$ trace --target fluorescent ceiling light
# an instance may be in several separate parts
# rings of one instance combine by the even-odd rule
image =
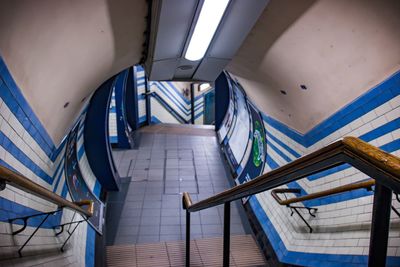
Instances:
[[[204,57],[210,43],[221,20],[227,6],[228,6],[229,0],[205,0],[203,4],[194,30],[187,50],[185,56],[186,59],[193,61],[199,60]]]

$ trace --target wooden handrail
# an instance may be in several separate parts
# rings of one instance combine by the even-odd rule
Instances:
[[[385,152],[374,146],[354,137],[346,137],[343,139],[335,142],[325,147],[260,176],[244,184],[239,185],[196,203],[191,202],[189,193],[183,193],[183,203],[190,203],[190,205],[185,207],[189,212],[193,212],[219,205],[268,190],[325,170],[346,163],[348,163],[372,177],[392,190],[400,193],[400,158]]]
[[[396,177],[398,182],[400,182],[400,158],[395,156],[380,149],[374,146],[355,137],[345,137],[342,142],[347,150],[351,151],[359,157],[364,159],[370,162]]]
[[[375,185],[375,180],[370,180],[366,181],[336,187],[331,189],[309,194],[299,197],[292,198],[284,200],[279,197],[279,194],[286,193],[294,193],[293,189],[272,189],[271,194],[277,202],[281,205],[287,205],[309,200],[315,199],[336,194],[346,192],[352,191],[357,189],[370,188]]]
[[[78,202],[72,202],[67,200],[47,189],[40,185],[39,185],[18,173],[11,170],[5,167],[0,165],[0,180],[4,180],[6,183],[25,191],[47,200],[55,204],[60,207],[68,208],[76,211],[85,216],[90,217],[93,215],[94,203],[90,200],[85,200]],[[89,208],[85,209],[80,206],[87,206]]]

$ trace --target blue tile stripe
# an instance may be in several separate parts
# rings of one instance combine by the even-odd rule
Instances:
[[[166,82],[176,93],[180,98],[182,101],[188,105],[190,105],[190,100],[186,99],[182,94],[179,89],[175,87],[175,85],[171,82]],[[165,86],[162,81],[158,84],[163,84],[161,85]]]
[[[183,103],[179,101],[174,94],[169,93],[167,88],[161,83],[155,83],[157,87],[162,93],[164,95],[173,102],[178,109],[182,112],[184,116],[189,116],[190,114],[190,109],[187,108]]]
[[[189,108],[185,106],[180,102],[176,102],[178,101],[174,95],[168,93],[168,89],[161,83],[155,82],[154,83],[162,94],[172,101],[178,109],[182,112],[181,115],[181,116],[188,117],[190,116],[190,108]],[[195,104],[195,113],[197,112],[196,116],[195,114],[195,119],[199,118],[199,117],[203,116],[204,112],[204,111],[200,109],[202,108],[204,103],[202,102],[198,102],[196,106]],[[180,94],[179,91],[178,94]],[[175,111],[177,111],[176,108]]]
[[[53,186],[53,192],[57,192],[62,187],[61,196],[65,199],[68,193],[68,188],[65,182],[61,183],[64,172],[64,158],[59,156],[63,154],[66,142],[65,137],[58,147],[56,147],[45,129],[36,116],[12,78],[2,58],[0,56],[0,97],[10,110],[12,114],[21,124],[28,133],[45,153],[54,164],[51,176],[47,173],[22,151],[17,144],[13,143],[4,133],[0,131],[0,145],[17,160],[24,166],[44,181]],[[0,196],[0,221],[7,222],[11,218],[19,217],[41,213],[42,212],[29,207],[7,199]],[[90,228],[88,228],[87,237],[87,246],[86,261],[87,266],[93,266],[94,260],[95,232]],[[60,223],[62,216],[62,212],[58,212],[57,214],[48,218],[41,228],[46,229],[52,229],[53,226]],[[41,222],[43,216],[29,218],[28,223],[28,227],[37,227]],[[17,171],[10,165],[2,159],[0,159],[0,164],[12,170]],[[95,186],[96,195],[100,196],[101,187],[97,180]],[[83,137],[83,124],[80,125],[79,137]],[[13,223],[22,226],[22,221],[18,220]],[[84,145],[79,151],[82,155]]]
[[[371,131],[358,137],[367,142],[369,142],[391,132],[400,129],[400,117],[382,125]],[[310,176],[308,176],[308,180],[312,181],[326,176],[346,169],[352,167],[348,164],[343,164],[343,165],[332,168]],[[292,155],[299,159],[300,155],[292,149],[270,133],[267,131],[267,137],[275,141],[285,149]],[[292,161],[285,154],[270,143],[272,149],[289,162]],[[385,146],[380,147],[387,152],[391,153],[399,149],[396,145],[389,146],[391,147]]]
[[[94,261],[95,259],[95,231],[88,223],[86,238],[85,257],[85,267],[94,267],[95,265]]]
[[[35,163],[22,151],[1,131],[0,132],[0,145],[22,164],[40,178],[49,184],[52,184],[53,178],[50,176],[44,171]]]
[[[41,123],[22,94],[21,90],[19,88],[16,84],[11,75],[2,57],[0,55],[0,96],[17,119],[23,125],[25,129],[46,153],[50,157],[53,150],[55,150],[55,146],[52,140],[46,130]]]
[[[293,156],[297,158],[301,157],[302,156],[287,145],[280,140],[274,136],[268,131],[265,131],[266,133],[267,138],[266,139],[268,143],[268,138],[272,139],[274,141],[282,147],[287,151]]]
[[[306,133],[304,135],[267,115],[263,114],[263,118],[268,124],[297,142],[307,148],[334,132],[381,105],[392,99],[400,94],[400,70],[380,84],[376,86],[322,122]]]
[[[287,264],[293,264],[303,266],[313,266],[318,267],[322,266],[343,267],[365,266],[368,260],[368,256],[356,255],[330,254],[296,252],[287,250],[283,242],[275,228],[258,201],[254,195],[249,200],[251,207],[259,221],[270,242],[280,261]],[[400,266],[400,257],[387,257],[387,266]]]
[[[385,103],[392,99],[400,94],[400,72],[397,72],[385,81],[353,101],[348,105],[334,114],[324,121],[306,133],[302,134],[292,129],[286,125],[264,114],[263,118],[267,126],[270,126],[306,148],[307,148],[343,127]],[[367,260],[366,256],[353,255],[325,254],[292,252],[287,250],[279,235],[263,209],[254,195],[250,201],[252,207],[267,236],[279,258],[283,263],[311,266],[365,266]],[[298,152],[291,148],[289,142],[287,143],[267,130],[266,138],[268,149],[267,147],[266,163],[270,169],[275,169],[280,166],[269,152],[273,151],[282,158],[284,162],[291,162],[293,158],[299,158],[302,152]],[[332,196],[304,202],[303,205],[316,206],[331,204],[367,196],[373,194],[363,189],[361,189]],[[400,127],[400,118],[396,118],[360,136],[362,140],[369,142],[399,129]],[[308,180],[314,180],[319,179],[331,174],[350,168],[348,164],[342,165],[308,177]],[[400,140],[397,139],[379,147],[389,153],[400,150]],[[389,257],[388,262],[388,266],[400,266],[400,257]],[[296,182],[292,182],[286,185],[290,188],[297,188],[301,189],[301,196],[308,193]]]
[[[142,123],[146,121],[146,115],[142,115],[144,116],[139,117],[139,123]]]
[[[64,174],[64,159],[62,159],[59,165],[62,167],[62,168],[57,177],[55,181],[54,187],[53,188],[53,192],[57,192],[58,187],[62,177]]]
[[[336,203],[349,200],[371,195],[372,193],[366,190],[363,189],[359,190],[355,190],[350,192],[346,192],[327,197],[303,202],[304,205],[313,206],[318,206]],[[348,164],[342,164],[342,165],[332,168],[316,174],[312,175],[307,178],[310,180],[314,180],[322,178],[326,176],[346,169],[352,167]],[[389,153],[391,153],[400,149],[400,140],[395,140],[380,147],[383,150]],[[273,159],[268,152],[266,159],[266,163],[271,169],[275,169],[281,166],[273,160]],[[269,149],[271,149],[276,153],[287,160],[291,160],[281,151],[270,143],[268,143]],[[292,182],[286,185],[290,188],[297,188],[301,190],[301,195],[305,195],[308,193],[296,182]]]
[[[378,138],[393,131],[400,129],[400,118],[397,118],[365,134],[360,136],[359,138],[367,142],[369,142]],[[347,164],[343,164],[343,165],[312,175],[307,178],[310,180],[315,180],[334,173],[340,171],[344,170],[351,167],[351,166]],[[278,154],[287,161],[290,162],[291,160],[290,158],[275,146],[269,142],[268,145]],[[289,147],[268,132],[267,133],[267,137],[273,140],[278,143],[288,151],[291,149]],[[381,146],[380,148],[386,152],[391,153],[399,149],[395,144],[388,146]],[[294,151],[291,151],[291,154],[297,158],[301,156]]]
[[[4,222],[8,222],[9,219],[14,218],[37,214],[41,213],[41,211],[36,210],[14,202],[0,196],[0,221]],[[58,212],[55,216],[50,216],[42,226],[42,228],[48,229],[55,225],[57,225],[60,223],[62,212]],[[37,227],[40,223],[43,218],[42,216],[37,216],[39,217],[34,217],[28,220],[27,225],[31,227]],[[16,172],[18,171],[1,159],[0,160],[0,165],[1,165]],[[23,223],[20,219],[12,223],[19,225],[23,225]]]
[[[2,197],[0,197],[0,222],[8,222],[9,219],[32,215],[42,213],[42,212],[25,206],[9,200]],[[53,225],[57,225],[60,223],[61,219],[62,212],[59,212],[54,215],[48,217],[48,218],[41,227],[45,229],[52,229]],[[32,217],[27,221],[27,225],[31,227],[36,227],[40,224],[44,217],[44,215],[42,216]],[[23,220],[16,220],[12,224],[23,225]]]
[[[171,95],[173,99],[170,99],[177,105],[179,105],[189,113],[190,113],[190,107],[185,106],[188,105],[190,106],[191,102],[191,101],[184,97],[180,91],[172,84],[168,82],[176,93],[176,95],[174,94],[170,94],[167,92],[171,91],[165,86],[164,82],[152,82],[153,86],[154,84],[167,95]],[[202,94],[195,96],[195,109],[197,109],[203,106],[203,101],[197,101],[202,98],[203,98],[203,94]],[[183,98],[183,102],[176,98],[177,94],[182,101]]]
[[[347,116],[345,112],[339,111],[336,116],[332,116],[328,120],[339,120],[343,125],[338,124],[327,126],[326,122],[321,123],[320,128],[315,128],[303,135],[290,128],[282,123],[263,114],[264,121],[270,126],[281,132],[290,138],[307,148],[352,121],[399,95],[399,73],[392,76],[397,82],[397,89],[392,86],[387,86],[394,83],[386,81],[367,93],[373,95],[370,98],[362,96],[347,106],[348,113],[353,112],[354,118],[348,117],[342,119],[340,116]],[[272,224],[262,208],[259,204],[257,199],[253,197],[253,201],[259,206],[252,205],[257,217],[281,261],[290,264],[313,266],[365,266],[367,262],[367,256],[354,255],[324,254],[292,252],[287,250]],[[309,206],[320,206],[349,200],[372,195],[373,193],[362,189],[304,202],[303,204]],[[365,141],[369,142],[392,132],[400,128],[400,119],[397,118],[378,127],[358,137]],[[286,161],[290,162],[290,154],[296,158],[302,156],[268,131],[267,132],[267,139],[275,141],[283,150],[276,147],[274,144],[268,143],[268,149],[271,149]],[[308,180],[315,180],[351,167],[348,163],[308,177]],[[380,147],[383,150],[391,153],[400,149],[400,140],[394,140]],[[400,266],[400,257],[388,257],[388,266]],[[270,155],[267,155],[267,164],[272,170],[280,166],[272,159]],[[301,195],[308,194],[295,181],[286,185],[290,188],[301,188]],[[357,110],[357,106],[364,106],[361,111]],[[363,101],[367,101],[363,104],[359,104]],[[389,93],[383,91],[388,89]],[[325,133],[319,130],[324,129]],[[373,92],[375,89],[379,93]],[[374,103],[371,102],[373,98]]]
[[[151,122],[157,124],[162,123],[157,117],[153,115],[151,118]]]

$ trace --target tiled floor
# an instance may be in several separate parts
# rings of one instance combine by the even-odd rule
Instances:
[[[181,240],[185,238],[185,212],[181,207],[181,192],[190,192],[193,201],[201,200],[231,187],[228,179],[232,179],[225,169],[223,160],[220,154],[215,135],[211,136],[201,136],[182,134],[154,134],[148,130],[140,134],[140,141],[138,149],[113,151],[114,157],[120,176],[124,177],[120,192],[110,194],[107,209],[107,245],[146,243],[164,241]],[[191,221],[191,238],[222,236],[223,207],[220,206],[192,214]],[[231,210],[231,234],[244,234],[248,226],[243,227],[242,220],[242,208],[239,203],[233,203]]]

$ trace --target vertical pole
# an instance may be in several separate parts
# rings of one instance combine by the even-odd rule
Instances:
[[[146,112],[146,124],[149,125],[151,124],[151,100],[150,89],[146,73],[145,75],[145,94]]]
[[[376,183],[375,188],[373,206],[372,220],[370,242],[368,264],[369,267],[376,266],[386,266],[386,262],[388,239],[391,209],[392,191],[388,188],[379,183]]]
[[[186,211],[186,267],[189,267],[190,265],[190,213],[187,209]]]
[[[33,232],[21,247],[19,248],[18,253],[21,258],[22,256],[22,251],[23,249],[36,233],[43,224],[51,214],[55,214],[53,213],[48,213],[38,226],[36,228]]]
[[[125,94],[125,102],[126,116],[128,123],[132,130],[133,131],[137,130],[139,127],[138,103],[137,81],[136,66],[133,66],[129,68],[128,73],[127,86]]]
[[[0,178],[0,191],[4,190],[6,188],[6,184],[5,180],[4,180]]]
[[[70,234],[68,231],[69,235],[64,242],[61,248],[60,247],[61,252],[64,252],[64,248],[68,241],[70,239],[74,232],[81,222],[81,221],[78,222],[77,223]]]
[[[224,224],[223,243],[223,266],[225,267],[229,267],[230,253],[230,212],[231,214],[230,207],[230,202],[226,202],[224,205]]]
[[[194,85],[195,84],[191,83],[190,88],[191,111],[191,124],[195,124],[195,106]]]

